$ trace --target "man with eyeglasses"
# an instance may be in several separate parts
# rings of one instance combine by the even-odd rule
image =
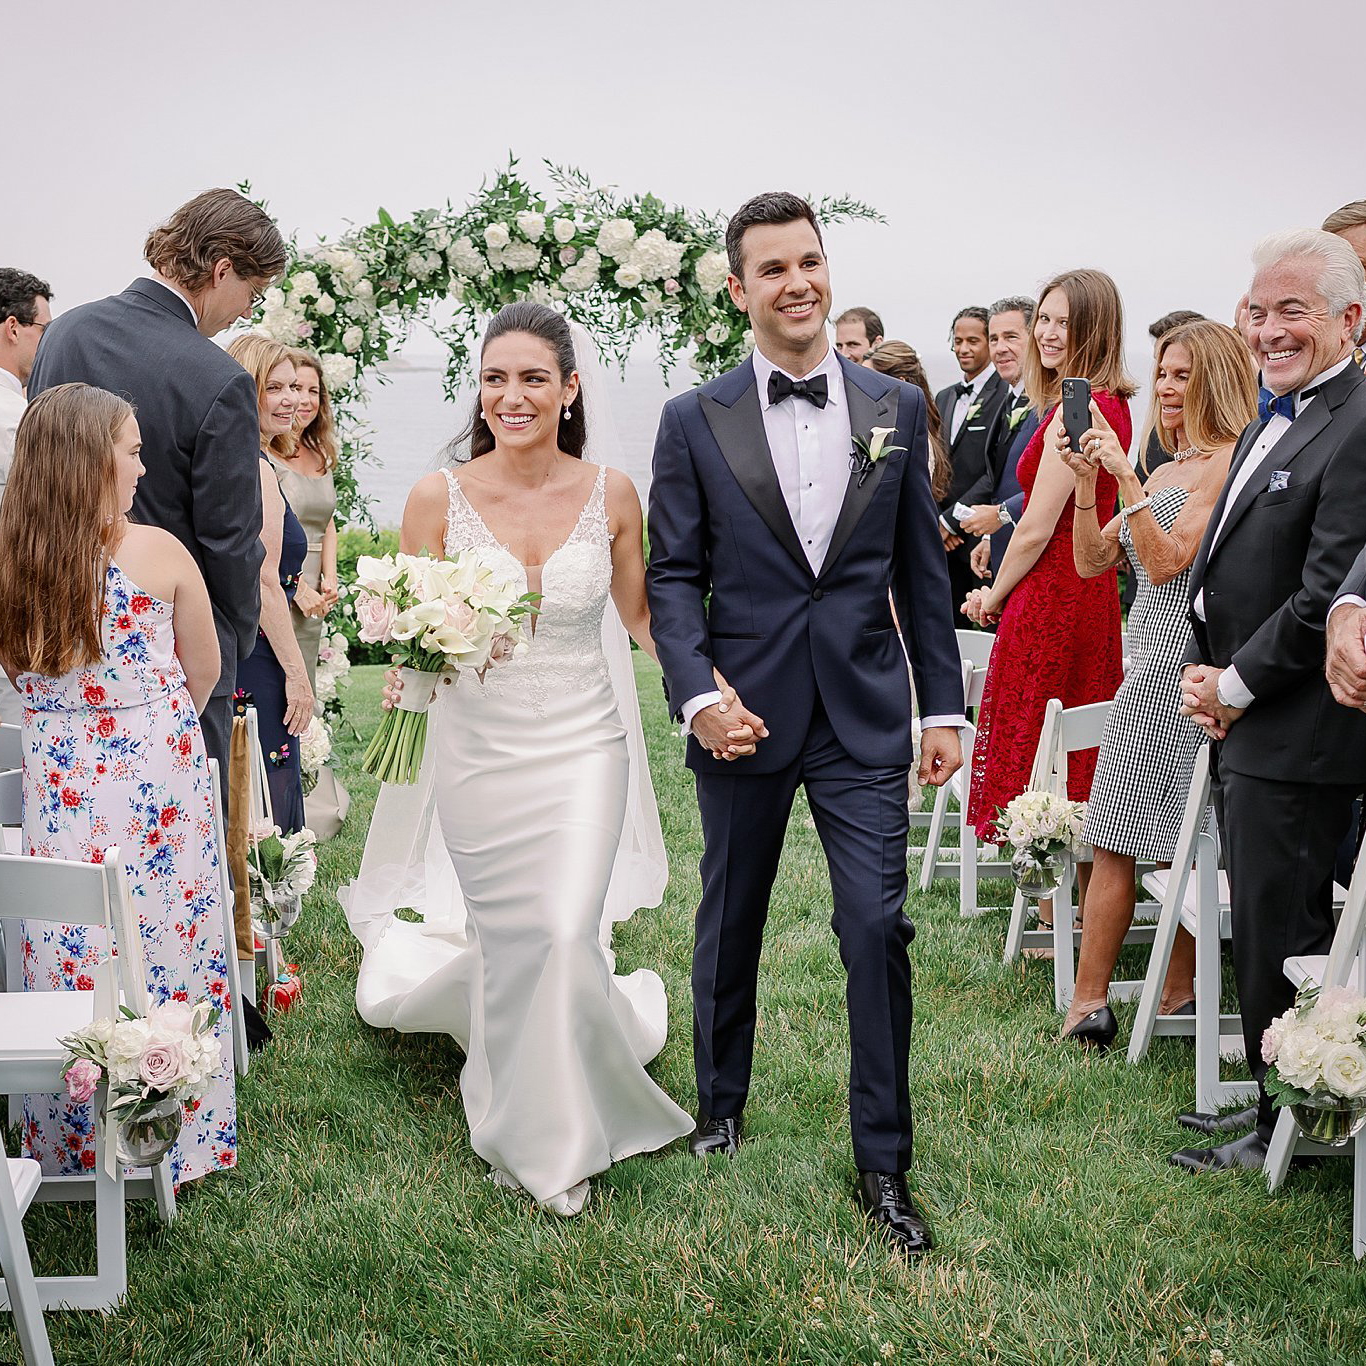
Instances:
[[[204,577],[215,614],[222,674],[200,718],[207,750],[226,776],[237,661],[255,648],[260,608],[259,568],[263,558],[256,385],[246,371],[210,339],[239,320],[250,320],[256,298],[286,266],[286,250],[276,225],[259,206],[230,189],[211,189],[185,203],[147,237],[143,254],[152,272],[119,294],[66,311],[48,330],[32,372],[31,395],[65,382],[81,381],[123,395],[135,404],[142,437],[141,459],[146,471],[139,481],[132,508],[136,521],[172,532],[192,554]]]
[[[28,383],[43,330],[51,320],[49,285],[34,275],[4,266],[0,271],[0,497],[4,490],[13,453],[17,428],[26,406],[25,387]]]

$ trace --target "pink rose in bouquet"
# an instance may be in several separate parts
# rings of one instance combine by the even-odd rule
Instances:
[[[385,598],[374,595],[361,595],[357,601],[356,610],[359,638],[366,643],[380,643],[387,640],[398,613],[396,604]]]

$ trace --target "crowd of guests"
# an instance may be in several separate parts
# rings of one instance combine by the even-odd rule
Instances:
[[[838,353],[922,389],[930,426],[928,457],[954,611],[994,636],[972,758],[968,818],[981,838],[994,841],[996,812],[1027,786],[1047,703],[1113,702],[1101,747],[1068,763],[1069,796],[1089,802],[1085,836],[1096,853],[1081,875],[1082,942],[1075,997],[1061,1031],[1082,1044],[1109,1046],[1118,1027],[1106,999],[1119,950],[1134,917],[1136,865],[1170,862],[1194,766],[1206,743],[1233,906],[1233,956],[1250,1063],[1261,1081],[1261,1032],[1293,999],[1281,960],[1328,949],[1334,864],[1353,855],[1366,770],[1366,363],[1361,344],[1366,291],[1366,200],[1341,208],[1319,228],[1280,233],[1257,246],[1251,283],[1230,327],[1185,309],[1156,321],[1148,419],[1133,442],[1121,296],[1110,276],[1089,268],[1060,272],[1038,291],[958,310],[950,329],[961,380],[934,392],[915,348],[890,338],[872,308],[849,308],[835,320]],[[208,758],[217,759],[225,804],[234,712],[255,705],[275,822],[287,832],[305,823],[298,740],[311,721],[321,622],[338,597],[334,426],[320,358],[247,331],[223,349],[209,339],[250,316],[287,257],[276,225],[241,194],[214,189],[185,204],[145,242],[150,277],[52,321],[49,284],[19,270],[0,268],[0,661],[16,687],[0,689],[4,720],[26,719],[24,839],[29,852],[88,860],[119,843],[137,899],[154,999],[219,999],[225,1059],[232,1003],[224,1000],[225,958],[214,849],[193,833],[209,828]],[[80,1171],[94,1160],[89,1107],[34,1096],[25,1114],[25,1145],[55,1170]],[[1194,1170],[1260,1165],[1271,1131],[1267,1094],[1235,1116],[1190,1116],[1191,1127],[1244,1136],[1173,1157]],[[101,946],[93,935],[76,945],[49,921],[24,925],[24,979],[30,987],[72,986]],[[183,1180],[234,1160],[231,1068],[177,1162]],[[1183,935],[1171,957],[1162,1011],[1192,1011],[1194,945]],[[1090,382],[1090,425],[1074,450],[1058,410],[1064,376]],[[180,887],[194,888],[192,916],[166,898]]]
[[[230,782],[234,719],[255,707],[274,823],[288,834],[306,823],[298,741],[317,711],[313,685],[323,619],[338,599],[335,468],[340,448],[319,357],[246,332],[224,349],[209,339],[250,317],[264,290],[286,267],[286,245],[267,214],[235,191],[211,190],[185,204],[147,238],[144,253],[151,273],[116,295],[51,318],[49,283],[17,269],[0,269],[0,659],[12,685],[0,683],[0,720],[24,725],[23,848],[40,856],[96,861],[118,846],[138,913],[152,1002],[208,999],[223,1008],[216,1027],[225,1059],[222,1076],[185,1128],[172,1156],[177,1183],[235,1163],[236,1137],[231,1048],[233,1011],[244,1010],[254,1043],[270,1034],[255,1009],[255,946],[248,919],[231,945],[224,931],[209,761],[216,759],[230,850],[246,846],[246,763]],[[108,947],[101,934],[30,917],[20,925],[25,989],[78,989]],[[92,1109],[61,1095],[25,1097],[23,1143],[54,1174],[80,1173],[96,1161]],[[243,1001],[228,999],[227,953],[242,957]],[[229,858],[240,899],[245,867]]]
[[[1084,835],[1095,856],[1079,870],[1082,936],[1075,994],[1061,1033],[1083,1045],[1109,1047],[1119,1027],[1107,999],[1116,961],[1135,912],[1137,865],[1170,865],[1196,762],[1209,742],[1212,789],[1233,908],[1232,952],[1250,1068],[1263,1082],[1262,1033],[1294,1001],[1282,960],[1327,951],[1333,932],[1333,873],[1350,868],[1360,843],[1360,799],[1366,784],[1366,527],[1366,357],[1361,344],[1366,291],[1366,200],[1334,212],[1320,228],[1282,232],[1257,245],[1249,292],[1230,309],[1232,327],[1183,309],[1155,321],[1151,397],[1141,440],[1132,440],[1120,294],[1111,278],[1093,269],[1064,272],[1043,286],[1037,303],[1024,295],[958,311],[950,335],[962,379],[931,395],[914,348],[885,338],[881,318],[870,308],[847,309],[837,320],[837,345],[844,356],[924,388],[931,427],[930,458],[954,608],[971,625],[995,632],[972,758],[968,818],[980,838],[997,842],[996,813],[1027,787],[1048,699],[1073,707],[1113,700],[1099,750],[1068,757],[1068,796],[1089,803]],[[1197,1171],[1262,1165],[1273,1119],[1265,1088],[1253,1106],[1226,1115],[1182,1115],[1186,1127],[1231,1140],[1172,1154],[1175,1164]],[[1182,930],[1171,957],[1160,1007],[1164,1014],[1194,1013],[1194,941]],[[1091,383],[1090,426],[1073,450],[1058,407],[1063,376]]]

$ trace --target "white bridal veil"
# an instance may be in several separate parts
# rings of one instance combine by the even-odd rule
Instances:
[[[429,716],[429,740],[418,781],[412,785],[384,784],[376,801],[359,876],[338,892],[352,929],[366,950],[373,948],[398,909],[409,908],[423,917],[428,931],[458,942],[464,938],[465,906],[436,811],[434,755],[440,750],[433,734],[444,722],[447,708],[460,703],[460,689],[439,688]],[[603,643],[613,689],[628,742],[630,775],[624,827],[606,898],[600,934],[608,955],[613,924],[630,918],[635,910],[661,904],[668,871],[659,816],[648,767],[629,638],[610,598],[603,619]],[[586,458],[593,463],[621,468],[620,447],[600,358],[589,334],[577,324],[571,324],[587,422]],[[515,823],[517,812],[506,813]]]

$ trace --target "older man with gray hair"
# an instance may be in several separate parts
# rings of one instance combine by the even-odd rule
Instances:
[[[1285,957],[1327,953],[1334,931],[1331,892],[1335,854],[1346,833],[1366,769],[1366,715],[1336,704],[1323,673],[1325,619],[1366,538],[1366,377],[1351,361],[1361,331],[1366,274],[1347,241],[1320,230],[1294,230],[1266,238],[1254,250],[1246,337],[1262,369],[1259,419],[1245,430],[1235,450],[1228,479],[1192,569],[1191,638],[1181,676],[1182,710],[1211,735],[1216,808],[1224,843],[1232,906],[1232,947],[1247,1058],[1260,1085],[1267,1071],[1260,1048],[1265,1029],[1295,998],[1281,968]],[[1262,1166],[1272,1129],[1273,1108],[1263,1085],[1257,1107],[1240,1115],[1252,1132],[1209,1149],[1182,1149],[1171,1161],[1194,1172]],[[1231,1127],[1214,1120],[1211,1132]]]

